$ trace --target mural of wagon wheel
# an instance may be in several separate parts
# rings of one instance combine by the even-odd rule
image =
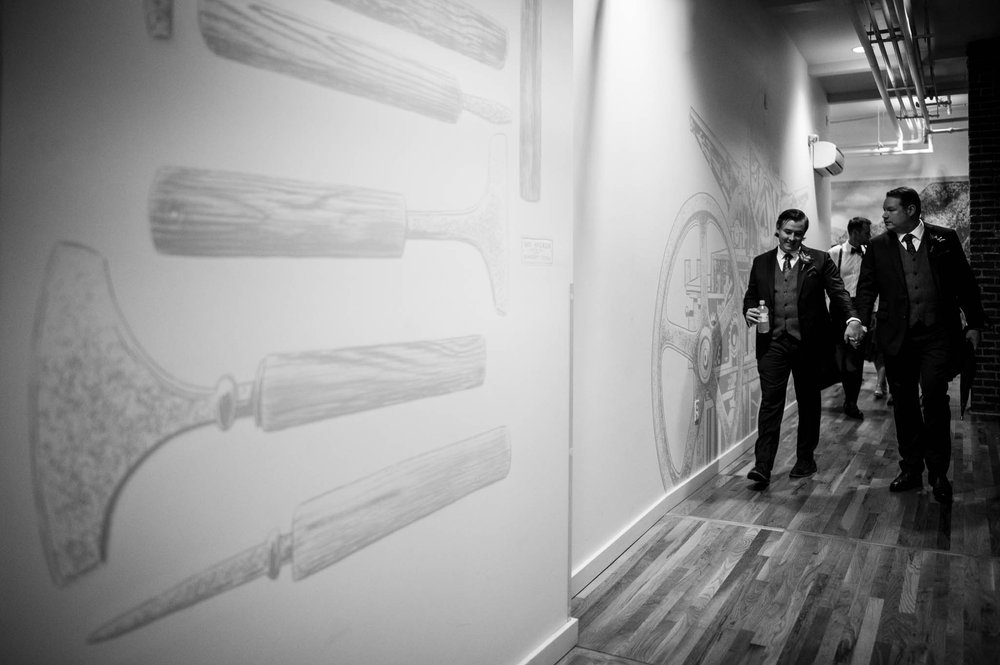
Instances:
[[[747,407],[745,353],[747,338],[742,313],[742,282],[731,236],[722,210],[711,196],[700,192],[688,199],[676,216],[666,248],[661,268],[654,323],[652,357],[652,391],[655,437],[661,476],[666,490],[723,452],[722,446],[735,445]],[[682,360],[694,375],[694,389],[691,395],[684,377],[676,372]],[[670,423],[682,422],[688,417],[686,435],[670,436]]]

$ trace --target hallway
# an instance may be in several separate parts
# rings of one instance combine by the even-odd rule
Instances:
[[[794,462],[795,411],[784,418],[778,462],[770,486],[761,492],[745,477],[753,462],[752,448],[670,512],[572,601],[571,614],[580,619],[580,643],[558,665],[826,663],[1000,663],[1000,418],[967,413],[962,421],[958,414],[958,380],[952,383],[954,505],[937,504],[926,484],[923,490],[891,495],[887,487],[898,471],[891,407],[873,399],[874,371],[868,364],[860,404],[866,418],[859,422],[841,414],[842,388],[833,387],[824,392],[823,430],[817,455],[818,475],[793,481],[786,475]]]

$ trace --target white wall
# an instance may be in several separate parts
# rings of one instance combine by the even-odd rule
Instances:
[[[571,277],[571,2],[545,2],[541,13],[541,198],[528,201],[519,194],[521,1],[469,0],[507,31],[508,49],[502,68],[491,67],[405,31],[322,0],[279,3],[304,18],[303,29],[332,30],[370,42],[347,69],[385,78],[389,51],[438,71],[413,74],[418,83],[451,74],[462,92],[507,105],[513,121],[494,125],[459,107],[453,124],[363,96],[215,54],[199,32],[199,2],[178,0],[171,40],[148,36],[140,1],[41,1],[3,7],[2,218],[0,229],[0,385],[3,603],[0,660],[6,663],[517,663],[567,625],[568,538],[569,292]],[[319,244],[314,238],[279,256],[190,256],[159,252],[151,240],[150,213],[158,170],[167,166],[205,169],[217,183],[225,170],[266,177],[272,201],[249,203],[230,181],[221,191],[166,195],[169,205],[216,204],[240,221],[259,215],[291,225],[314,219],[313,233],[331,223],[327,206],[352,221],[371,208],[342,201],[359,187],[396,196],[373,204],[393,230],[436,212],[459,213],[438,221],[449,238],[484,223],[501,234],[497,246],[483,254],[462,241],[406,239],[401,256],[379,258],[303,257]],[[330,517],[337,527],[330,538],[348,541],[349,556],[305,571],[309,545],[325,553],[335,545],[301,529],[276,580],[261,577],[105,642],[89,645],[86,638],[103,623],[180,582],[298,525]],[[322,389],[309,382],[314,355],[280,375],[258,372],[278,354],[351,351],[328,377],[338,392],[323,397],[316,408],[368,399],[368,410],[307,418],[271,432],[244,412],[226,432],[212,424],[212,391],[221,377],[233,377],[249,404],[272,388],[277,413],[297,412]],[[442,447],[500,427],[506,432],[483,455],[456,461]],[[460,368],[421,344],[461,336],[477,339]],[[507,269],[507,313],[495,308],[487,265]],[[292,56],[315,56],[302,32],[292,32]],[[325,188],[323,197],[305,198],[298,189],[305,181]],[[474,384],[441,388],[440,371]],[[416,383],[398,402],[391,394],[408,379]],[[405,463],[438,451],[446,462]],[[400,344],[389,354],[355,348]],[[98,561],[80,543],[103,545]],[[542,251],[521,255],[525,237]],[[353,92],[381,93],[369,80]],[[387,229],[369,235],[388,241]]]
[[[774,222],[782,208],[800,207],[815,221],[806,242],[825,248],[828,220],[818,214],[807,137],[823,130],[824,106],[799,53],[755,4],[735,1],[596,1],[575,3],[577,106],[577,226],[574,282],[573,589],[579,589],[660,514],[671,497],[755,432],[758,388],[752,343],[740,313],[751,257],[774,246]]]

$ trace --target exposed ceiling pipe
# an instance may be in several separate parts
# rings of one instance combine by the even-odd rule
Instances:
[[[868,21],[871,28],[871,34],[868,40],[870,42],[874,39],[885,66],[884,73],[890,87],[888,91],[894,96],[899,106],[896,115],[908,116],[911,112],[907,105],[907,100],[911,98],[909,92],[911,87],[906,79],[906,74],[900,66],[898,75],[901,80],[897,82],[895,68],[891,65],[892,61],[886,47],[886,41],[890,44],[894,53],[897,63],[901,63],[903,60],[891,21],[885,14],[874,7],[871,0],[864,0],[863,4],[868,16]],[[883,36],[883,32],[891,37],[887,40]],[[880,23],[877,13],[883,15]],[[917,109],[913,106],[912,113],[916,113]]]
[[[914,37],[911,29],[909,12],[906,6],[906,0],[883,0],[884,4],[894,16],[896,22],[899,26],[904,44],[905,61],[913,81],[916,93],[916,103],[919,104],[920,110],[927,127],[930,123],[930,114],[925,103],[926,91],[923,85],[923,77],[921,68],[919,48]]]
[[[858,11],[855,0],[844,0],[846,6],[860,43],[864,51],[874,78],[880,96],[886,109],[888,117],[897,135],[897,142],[902,143],[902,130],[897,118],[897,113],[893,106],[884,82],[879,74],[880,68]]]

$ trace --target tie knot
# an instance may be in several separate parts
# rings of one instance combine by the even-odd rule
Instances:
[[[913,256],[916,252],[916,249],[913,243],[915,236],[911,233],[906,233],[903,238],[906,247],[906,251]]]
[[[782,267],[783,271],[787,271],[791,265],[792,255],[789,253],[785,253],[783,257],[783,262]]]
[[[860,254],[863,252],[862,251],[861,247],[850,246],[850,254]]]
[[[908,243],[912,243],[912,242],[915,238],[915,237],[912,233],[908,233],[904,235],[904,241]]]

